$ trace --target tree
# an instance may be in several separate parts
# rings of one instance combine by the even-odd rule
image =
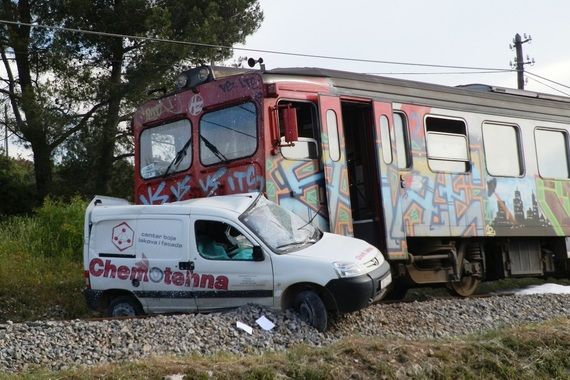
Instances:
[[[0,185],[0,215],[0,221],[2,216],[9,215],[30,213],[33,209],[35,205],[35,196],[32,164],[28,161],[20,159],[12,159],[0,155]]]
[[[161,87],[184,65],[221,60],[231,56],[231,49],[214,49],[196,45],[173,44],[133,38],[118,38],[107,35],[45,29],[10,24],[5,27],[1,37],[2,58],[8,74],[4,79],[8,86],[4,93],[12,104],[14,132],[30,143],[33,151],[38,191],[44,197],[51,187],[54,150],[78,132],[83,132],[83,138],[76,139],[74,143],[89,140],[90,144],[80,149],[87,165],[86,172],[93,176],[94,191],[101,194],[108,193],[114,162],[131,153],[117,146],[118,136],[125,136],[127,127],[119,128],[120,123],[128,120],[136,105],[140,103],[149,88]],[[2,18],[12,20],[123,35],[150,37],[228,46],[241,42],[259,26],[263,16],[256,0],[231,0],[219,1],[197,0],[27,0],[23,1],[3,1]],[[68,152],[67,146],[59,151],[65,161]],[[10,54],[14,54],[15,64],[10,63]],[[15,66],[18,75],[12,74]]]

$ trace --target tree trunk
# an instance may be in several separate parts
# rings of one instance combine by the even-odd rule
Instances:
[[[98,161],[95,170],[95,190],[97,194],[105,195],[109,193],[109,184],[111,177],[112,167],[114,160],[114,154],[117,126],[119,122],[120,106],[123,94],[121,87],[122,82],[121,75],[122,62],[123,58],[122,41],[118,40],[119,43],[115,50],[115,59],[113,60],[110,79],[111,87],[109,93],[109,99],[107,113],[103,126],[98,148]]]

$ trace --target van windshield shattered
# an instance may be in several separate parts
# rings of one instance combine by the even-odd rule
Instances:
[[[313,244],[321,238],[322,234],[320,230],[311,224],[305,221],[295,214],[260,196],[254,205],[240,216],[240,220],[262,239],[272,250],[278,253],[284,253],[301,249],[306,246]]]

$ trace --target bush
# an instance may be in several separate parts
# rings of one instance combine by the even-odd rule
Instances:
[[[55,313],[54,317],[78,317],[86,315],[88,311],[80,291],[84,287],[82,260],[84,214],[87,203],[78,197],[66,203],[47,199],[42,207],[36,210],[36,214],[30,217],[14,216],[0,223],[0,322],[7,319],[18,320],[34,319]]]
[[[8,158],[0,155],[0,182],[3,186],[0,186],[0,218],[5,216],[30,213],[36,205],[36,198],[35,183],[33,169],[33,163],[25,160]]]

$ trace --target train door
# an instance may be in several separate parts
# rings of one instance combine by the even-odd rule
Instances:
[[[341,105],[344,130],[346,159],[352,212],[354,236],[365,240],[374,245],[384,252],[386,247],[385,240],[385,232],[381,200],[380,172],[375,151],[375,128],[372,105],[370,102],[342,101]]]
[[[411,165],[411,161],[406,123],[403,114],[399,113],[393,114],[392,104],[375,101],[373,107],[375,130],[375,157],[379,167],[379,190],[381,194],[381,206],[384,219],[386,247],[384,251],[390,260],[406,259],[408,252],[402,212],[405,195],[402,180],[402,174],[408,172]]]
[[[334,96],[328,96],[320,95],[319,99],[320,115],[322,127],[321,135],[322,151],[322,159],[324,168],[326,188],[326,194],[329,216],[329,223],[331,232],[349,236],[353,236],[353,229],[351,205],[351,198],[346,158],[342,113],[340,99]]]

